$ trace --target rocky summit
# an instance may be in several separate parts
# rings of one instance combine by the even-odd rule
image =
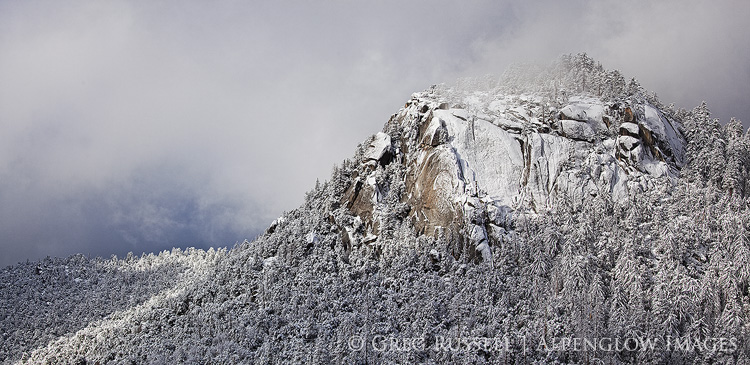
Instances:
[[[390,118],[383,131],[371,137],[354,173],[353,181],[342,201],[363,223],[360,240],[371,241],[379,234],[379,213],[387,211],[383,184],[378,184],[378,166],[385,167],[392,163],[401,164],[399,179],[403,181],[405,192],[400,199],[407,207],[409,220],[418,233],[432,236],[445,235],[457,246],[472,245],[485,260],[491,257],[493,242],[507,238],[509,215],[553,211],[562,199],[584,205],[590,197],[602,195],[624,204],[633,196],[653,188],[655,184],[668,186],[676,181],[685,162],[686,144],[682,125],[672,112],[664,111],[638,94],[613,96],[573,90],[561,80],[551,80],[547,90],[540,87],[511,92],[498,88],[488,90],[456,89],[435,86],[426,91],[415,93],[402,109]],[[342,227],[347,233],[346,241],[353,241],[353,227]]]
[[[563,56],[545,66],[515,65],[499,77],[460,79],[453,85],[437,85],[413,94],[399,111],[387,119],[384,128],[359,145],[352,157],[334,166],[330,180],[319,182],[306,194],[304,204],[279,216],[261,236],[228,249],[165,251],[161,253],[90,259],[80,255],[17,264],[0,271],[0,359],[5,363],[139,364],[144,363],[370,364],[443,363],[500,364],[553,363],[663,364],[750,363],[750,136],[736,119],[720,124],[704,103],[689,111],[665,104],[632,80],[582,54]]]

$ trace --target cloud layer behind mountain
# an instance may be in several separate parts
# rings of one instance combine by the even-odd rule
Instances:
[[[0,245],[2,266],[23,260],[80,252],[93,255],[140,253],[180,246],[226,246],[258,234],[284,210],[294,209],[318,177],[326,180],[333,164],[352,154],[356,144],[378,130],[414,91],[461,77],[501,73],[510,62],[548,62],[563,53],[586,52],[609,68],[620,69],[626,77],[637,77],[644,87],[658,93],[664,102],[690,109],[705,99],[716,116],[726,121],[733,116],[750,122],[750,41],[746,19],[750,18],[750,5],[740,1],[673,1],[661,2],[573,1],[371,2],[76,2],[31,1],[0,3]]]

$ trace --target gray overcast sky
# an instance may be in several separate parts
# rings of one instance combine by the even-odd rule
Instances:
[[[663,102],[690,109],[705,99],[716,117],[726,121],[733,116],[750,122],[750,2],[744,1],[317,1],[29,1],[0,1],[0,265],[47,256],[64,256],[78,252],[103,256],[190,246],[227,246],[260,233],[276,216],[299,205],[316,178],[327,179],[332,165],[351,155],[357,144],[380,129],[414,92],[459,77],[501,73],[510,62],[549,62],[561,54],[586,52],[609,69],[618,69],[660,95]]]

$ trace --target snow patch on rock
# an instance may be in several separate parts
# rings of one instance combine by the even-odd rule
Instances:
[[[390,148],[391,146],[391,137],[387,134],[382,132],[378,132],[375,136],[372,142],[369,144],[365,153],[365,158],[368,160],[373,160],[377,161],[381,159]]]

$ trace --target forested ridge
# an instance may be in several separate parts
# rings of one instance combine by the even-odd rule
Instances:
[[[750,136],[736,119],[723,124],[712,118],[706,103],[688,111],[662,105],[657,96],[644,92],[634,79],[628,82],[616,71],[607,71],[585,55],[565,56],[548,68],[512,68],[500,78],[463,79],[454,87],[436,86],[431,91],[443,101],[481,89],[485,95],[535,93],[544,97],[538,129],[555,135],[561,109],[573,95],[601,98],[607,105],[633,105],[636,120],[646,113],[635,106],[649,103],[678,125],[686,143],[684,160],[676,174],[653,179],[623,200],[606,193],[585,194],[583,200],[556,195],[553,204],[543,209],[522,200],[496,229],[503,232],[485,237],[492,256],[482,255],[479,248],[439,232],[429,235],[415,228],[414,207],[410,202],[409,153],[369,164],[366,140],[350,158],[334,166],[330,180],[317,183],[306,195],[304,205],[283,214],[261,236],[228,249],[204,251],[192,249],[107,259],[80,256],[23,263],[5,268],[0,275],[0,359],[7,363],[327,363],[750,363],[750,241]],[[373,223],[352,212],[352,190],[362,176],[373,176],[378,191]],[[410,136],[421,133],[393,116],[383,130],[403,152],[415,148]],[[620,121],[616,121],[588,144],[618,134]],[[472,224],[490,226],[486,218],[472,218]],[[368,235],[369,224],[377,227],[377,236]]]

